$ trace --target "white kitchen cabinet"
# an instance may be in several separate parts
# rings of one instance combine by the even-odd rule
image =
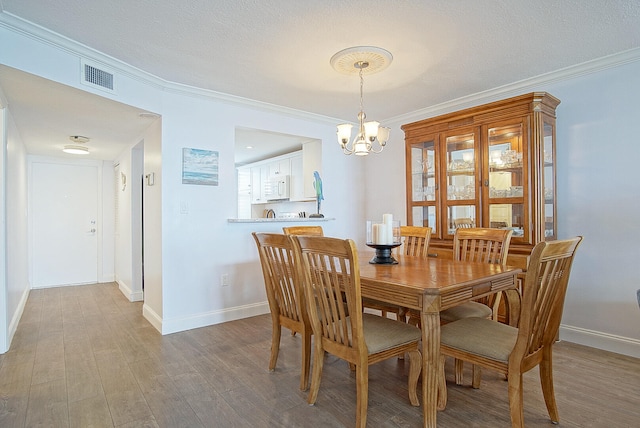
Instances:
[[[290,175],[291,171],[290,162],[290,158],[284,158],[268,163],[268,171],[269,178],[277,177],[285,175]]]
[[[314,201],[316,197],[314,182],[314,171],[321,173],[321,141],[314,141],[302,144],[302,150],[258,162],[238,168],[239,174],[241,169],[246,169],[250,170],[251,188],[251,204],[264,204],[268,202],[266,188],[273,179],[289,175],[289,201],[295,202]],[[238,191],[240,201],[241,188],[239,184]]]
[[[291,201],[305,201],[304,188],[303,158],[301,151],[299,152],[290,159],[291,163],[290,198]]]
[[[251,168],[242,167],[237,169],[238,202],[238,218],[245,219],[251,218],[251,203],[252,199],[251,178]]]
[[[266,202],[264,187],[268,182],[269,174],[269,170],[268,165],[261,165],[257,166],[250,167],[251,175],[251,204],[267,203]]]

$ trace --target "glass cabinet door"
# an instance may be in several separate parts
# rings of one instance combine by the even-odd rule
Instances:
[[[434,138],[420,143],[411,144],[410,151],[411,191],[411,221],[413,226],[420,226],[431,227],[434,234],[438,233],[436,208],[436,204],[438,192],[438,182],[436,178],[436,174],[438,169],[436,159],[437,139]]]
[[[467,133],[445,136],[446,155],[444,161],[446,161],[444,182],[446,186],[445,192],[446,196],[446,224],[447,234],[451,236],[455,233],[455,229],[461,227],[476,227],[478,220],[478,186],[477,148],[476,143],[478,139],[474,130]]]
[[[555,224],[556,224],[556,201],[555,178],[555,170],[554,166],[555,158],[555,123],[550,118],[546,118],[543,123],[543,165],[542,184],[544,203],[544,240],[550,240],[557,239]]]
[[[487,155],[488,165],[488,175],[485,179],[485,193],[488,197],[487,227],[498,228],[508,228],[513,230],[512,240],[517,241],[523,241],[528,234],[528,216],[525,207],[526,193],[528,192],[526,180],[526,150],[523,150],[523,142],[524,128],[523,123],[510,123],[504,125],[487,127],[488,151]]]

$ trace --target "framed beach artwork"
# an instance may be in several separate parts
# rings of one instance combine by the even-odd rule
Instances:
[[[188,184],[205,185],[218,186],[218,152],[206,150],[189,148],[183,148],[183,161],[182,184]]]

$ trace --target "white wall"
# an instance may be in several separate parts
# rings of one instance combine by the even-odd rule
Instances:
[[[566,300],[561,335],[565,339],[640,357],[640,311],[637,304],[636,291],[640,286],[640,273],[634,267],[640,259],[640,225],[637,218],[640,208],[640,182],[635,176],[640,164],[640,147],[637,128],[640,111],[638,96],[640,92],[640,60],[551,85],[547,89],[562,100],[558,110],[558,229],[561,237],[584,235],[584,240],[576,259]]]
[[[17,328],[18,323],[29,295],[30,285],[28,277],[27,218],[27,156],[25,148],[11,114],[10,105],[5,110],[5,122],[7,134],[6,152],[7,156],[5,182],[6,206],[6,260],[6,279],[5,308],[0,309],[6,318],[6,345],[4,349],[0,349],[0,353],[6,351]]]
[[[342,155],[335,140],[335,124],[320,123],[309,120],[182,94],[165,95],[162,112],[162,188],[163,332],[171,332],[238,318],[268,311],[255,243],[250,235],[252,231],[281,231],[282,224],[231,224],[226,220],[237,217],[237,196],[234,161],[235,127],[251,127],[273,132],[307,136],[323,141],[323,165],[332,165],[323,173],[324,195],[323,214],[338,219],[327,223],[326,232],[340,236],[354,236],[352,230],[364,229],[364,223],[360,222],[362,207],[350,199],[350,193],[345,191],[345,183],[352,183],[359,175],[358,168],[350,168],[354,159]],[[183,185],[181,181],[182,163],[181,150],[185,147],[219,151],[219,186]],[[221,274],[228,274],[231,285],[225,288],[220,285]]]
[[[476,95],[457,101],[457,106],[449,103],[405,115],[392,123],[392,137],[385,152],[368,165],[367,177],[382,169],[405,171],[404,143],[401,125],[463,108],[534,91],[546,91],[560,99],[561,103],[557,110],[557,161],[558,227],[559,239],[583,234],[584,238],[575,260],[568,290],[560,333],[562,339],[633,356],[640,357],[640,313],[635,294],[640,285],[640,273],[633,268],[640,259],[640,224],[637,219],[640,208],[640,181],[634,176],[640,164],[637,123],[640,118],[640,106],[637,99],[640,92],[640,52],[596,62],[531,82],[521,82],[480,96]],[[367,187],[367,211],[378,217],[385,211],[406,219],[404,174],[388,175],[388,184],[379,188]]]
[[[144,216],[143,214],[144,232],[143,244],[144,248],[144,299],[143,314],[158,330],[162,332],[163,303],[162,262],[162,185],[163,181],[162,174],[162,120],[158,118],[148,129],[143,138],[144,142],[144,175],[155,173],[155,182],[153,186],[145,186],[143,192]]]
[[[121,291],[130,301],[134,300],[134,291],[132,256],[132,244],[133,240],[132,233],[132,192],[135,181],[132,176],[132,151],[130,147],[121,155],[116,160],[112,169],[114,176],[112,182],[114,200],[117,200],[117,206],[115,212],[115,222],[114,267],[115,280],[118,284]],[[126,184],[123,189],[122,182],[122,173],[126,178]]]

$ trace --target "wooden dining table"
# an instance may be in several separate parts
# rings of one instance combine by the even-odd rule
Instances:
[[[496,292],[517,288],[517,275],[521,272],[520,268],[491,264],[464,262],[432,257],[425,258],[413,256],[394,255],[399,264],[370,264],[369,260],[374,256],[373,252],[363,251],[358,254],[362,296],[415,310],[420,312],[422,336],[422,403],[424,419],[424,427],[436,427],[438,404],[438,387],[440,348],[440,311]]]

